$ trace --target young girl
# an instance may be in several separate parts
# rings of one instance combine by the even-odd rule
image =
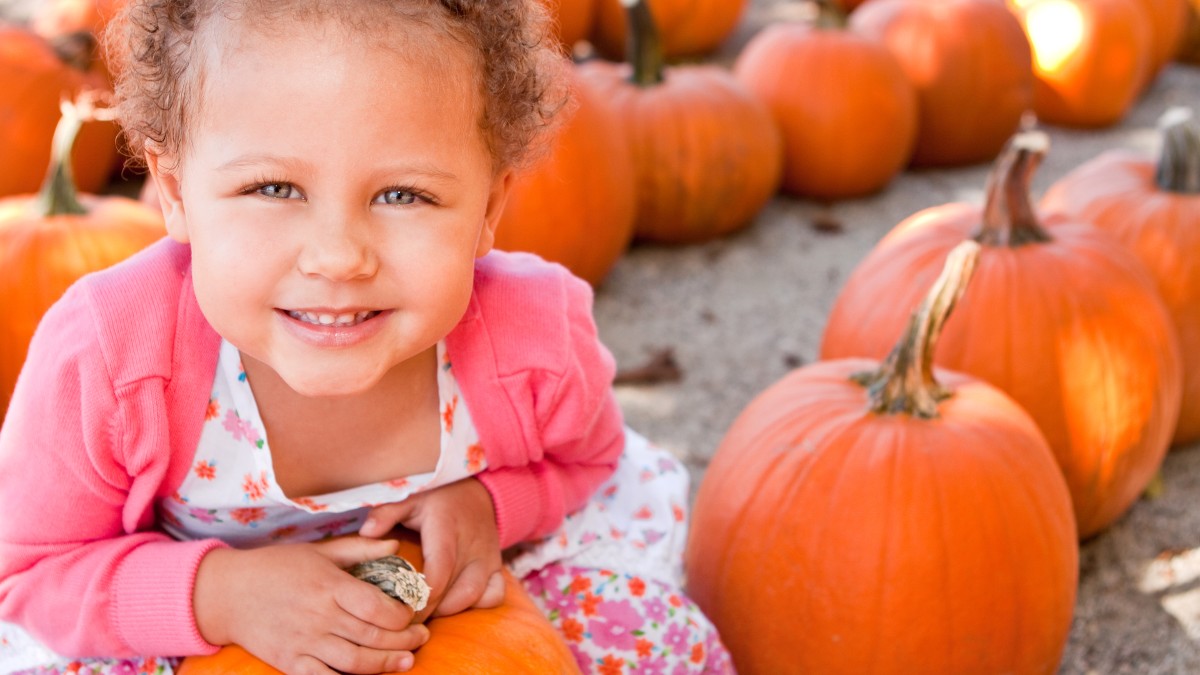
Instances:
[[[424,617],[499,604],[501,556],[563,634],[584,672],[730,672],[729,658],[710,623],[680,591],[687,475],[676,461],[624,428],[611,392],[612,358],[597,340],[587,285],[534,256],[491,252],[492,238],[513,175],[563,106],[562,60],[545,44],[543,16],[536,0],[146,0],[130,2],[112,29],[119,115],[159,190],[169,237],[128,261],[78,282],[42,320],[0,435],[0,621],[0,670],[44,672],[169,672],[181,657],[236,643],[288,673],[406,671],[427,635]],[[433,598],[420,616],[342,569],[396,550],[386,534],[399,524],[420,532]]]

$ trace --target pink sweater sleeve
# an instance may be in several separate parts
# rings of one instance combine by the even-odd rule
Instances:
[[[31,347],[0,434],[0,618],[20,624],[55,651],[71,656],[181,655],[213,652],[216,648],[200,638],[192,610],[192,585],[202,556],[220,544],[214,540],[178,542],[152,530],[154,500],[168,468],[170,450],[161,378],[113,384],[92,320],[86,290],[77,285],[44,318]]]
[[[612,475],[624,446],[623,419],[611,387],[616,367],[612,356],[599,340],[592,314],[592,290],[584,281],[568,276],[566,282],[567,348],[558,369],[542,373],[535,385],[533,400],[537,439],[543,454],[527,465],[487,470],[478,476],[493,498],[502,548],[547,535],[559,527],[567,514],[581,508],[600,485]]]

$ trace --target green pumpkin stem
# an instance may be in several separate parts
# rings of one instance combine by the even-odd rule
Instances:
[[[901,338],[878,370],[854,374],[851,378],[868,389],[869,409],[877,414],[904,414],[923,419],[938,418],[938,404],[952,394],[937,382],[933,373],[933,359],[938,337],[955,304],[965,291],[976,265],[981,248],[977,242],[967,239],[950,251],[941,273],[917,310],[913,313]]]
[[[37,213],[44,217],[87,213],[86,208],[79,202],[77,189],[74,182],[71,153],[75,141],[84,119],[76,105],[65,100],[61,105],[62,115],[56,127],[52,141],[50,161],[47,174],[37,198]]]
[[[1156,174],[1156,183],[1162,191],[1186,194],[1200,194],[1200,122],[1189,108],[1179,106],[1168,109],[1159,120],[1159,127],[1163,137],[1161,153]]]
[[[1012,138],[996,160],[988,177],[982,223],[972,238],[985,246],[1000,246],[1017,247],[1028,244],[1048,242],[1053,239],[1040,224],[1030,198],[1030,187],[1033,175],[1044,158],[1049,146],[1049,137],[1041,131],[1023,131]]]
[[[813,26],[819,30],[842,30],[848,28],[848,17],[845,11],[831,0],[815,0],[815,4],[817,8],[817,13]]]
[[[651,87],[662,83],[665,78],[665,60],[659,31],[649,7],[644,0],[621,0],[626,9],[627,22],[629,25],[626,57],[632,68],[631,82],[640,87]]]

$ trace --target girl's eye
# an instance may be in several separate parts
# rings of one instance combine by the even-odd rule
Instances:
[[[403,189],[390,189],[381,193],[377,199],[381,203],[389,205],[409,205],[414,203],[419,199],[415,192]]]
[[[266,197],[280,199],[289,199],[302,198],[300,192],[292,185],[285,183],[266,183],[256,187],[255,192]]]

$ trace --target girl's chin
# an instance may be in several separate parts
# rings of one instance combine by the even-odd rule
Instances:
[[[378,376],[365,374],[355,377],[347,377],[345,373],[332,374],[308,373],[302,374],[294,373],[288,374],[280,373],[283,380],[293,391],[302,396],[314,398],[330,398],[351,396],[363,393],[371,389],[378,381]]]

